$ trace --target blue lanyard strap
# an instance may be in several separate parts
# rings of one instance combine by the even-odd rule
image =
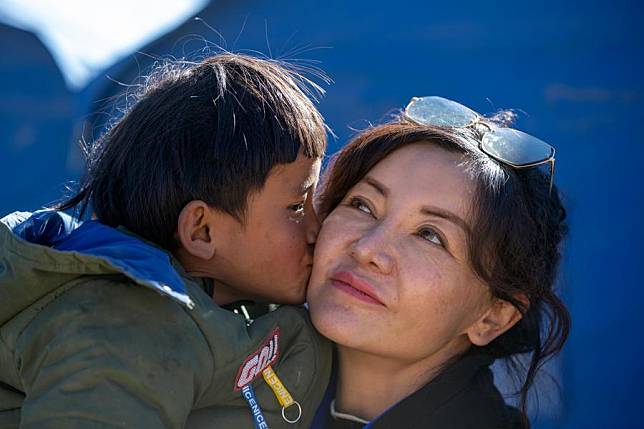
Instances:
[[[255,429],[269,429],[267,422],[257,400],[253,389],[250,383],[245,386],[241,389],[242,396],[247,402],[252,413],[254,425]]]

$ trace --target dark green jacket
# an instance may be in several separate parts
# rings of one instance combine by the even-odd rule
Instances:
[[[192,427],[203,425],[213,428],[253,428],[252,412],[235,386],[243,363],[258,351],[275,329],[279,329],[279,355],[272,366],[286,387],[302,407],[302,419],[294,425],[283,422],[280,404],[260,375],[252,383],[269,427],[308,427],[324,392],[330,374],[331,346],[315,332],[304,308],[284,307],[260,317],[247,327],[243,317],[218,307],[203,291],[201,282],[187,276],[168,254],[130,235],[92,221],[79,226],[57,213],[39,211],[33,216],[19,213],[4,218],[0,224],[0,428],[98,428],[111,427],[146,428],[184,428],[190,413],[206,412],[208,421],[196,419]]]

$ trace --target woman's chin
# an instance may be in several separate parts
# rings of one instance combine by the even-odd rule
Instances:
[[[356,314],[355,309],[350,306],[326,302],[313,305],[309,304],[311,318],[314,326],[322,335],[336,343],[347,346],[353,346],[365,339],[372,330],[365,326],[365,320],[364,315]]]

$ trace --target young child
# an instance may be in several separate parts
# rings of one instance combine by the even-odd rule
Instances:
[[[330,372],[330,345],[315,333],[304,309],[287,305],[252,319],[228,308],[241,308],[240,299],[266,303],[302,304],[311,267],[311,252],[319,226],[311,202],[326,144],[324,121],[305,93],[310,82],[274,61],[223,53],[197,63],[164,65],[151,74],[132,107],[96,142],[88,156],[88,172],[77,194],[54,210],[13,214],[3,218],[0,227],[0,427],[155,427],[182,428],[191,412],[207,407],[211,427],[308,427],[324,392]],[[77,207],[79,218],[91,211],[94,218],[81,224],[61,211]]]

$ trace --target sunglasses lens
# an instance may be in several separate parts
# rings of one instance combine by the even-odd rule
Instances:
[[[451,127],[462,127],[470,124],[479,116],[476,112],[456,102],[441,97],[431,96],[426,97],[413,98],[405,110],[405,116],[413,122],[424,125]]]
[[[554,148],[546,143],[530,135],[514,129],[508,128],[499,128],[485,134],[482,140],[481,149],[492,157],[517,167],[524,166],[547,161],[554,156]]]

